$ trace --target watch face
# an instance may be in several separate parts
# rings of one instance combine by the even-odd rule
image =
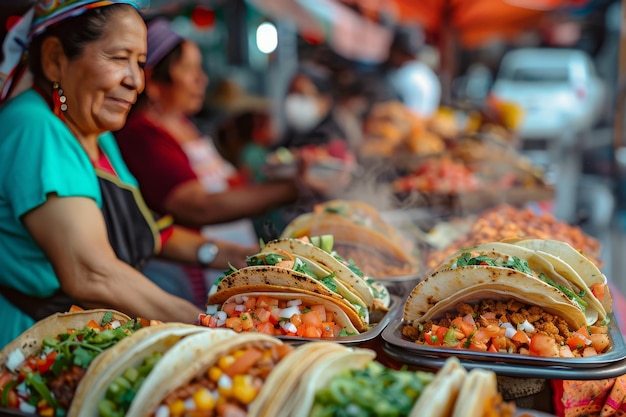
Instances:
[[[198,250],[198,260],[201,265],[207,265],[213,262],[216,258],[218,251],[218,246],[212,243],[206,243],[202,244]]]

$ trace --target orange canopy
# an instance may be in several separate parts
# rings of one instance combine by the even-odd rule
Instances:
[[[386,15],[398,22],[403,23],[414,22],[420,24],[429,35],[439,37],[441,31],[447,24],[457,35],[462,45],[469,48],[474,48],[492,39],[499,39],[510,41],[529,29],[538,28],[546,11],[553,11],[563,7],[581,6],[590,0],[342,0],[347,3],[358,4],[365,13],[374,16]]]

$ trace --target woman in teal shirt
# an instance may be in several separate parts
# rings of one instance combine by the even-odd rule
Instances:
[[[6,38],[9,43],[20,37],[14,32],[26,26],[30,30],[29,65],[33,81],[32,87],[7,101],[0,108],[0,290],[0,347],[9,342],[39,319],[56,311],[64,311],[71,305],[114,308],[132,315],[168,321],[192,322],[202,310],[190,303],[164,292],[137,271],[137,267],[154,254],[192,264],[208,264],[225,269],[229,263],[243,265],[250,249],[219,242],[208,242],[198,234],[170,226],[166,228],[152,217],[137,190],[137,184],[123,162],[110,131],[121,128],[132,105],[144,86],[143,64],[146,58],[146,28],[133,0],[104,1],[86,0],[52,3],[42,0]],[[0,83],[1,100],[19,82],[8,76],[8,82]],[[0,65],[0,70],[13,75],[21,72],[5,70],[13,57],[9,52]]]

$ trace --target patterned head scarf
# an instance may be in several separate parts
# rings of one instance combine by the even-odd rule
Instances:
[[[0,103],[24,88],[16,88],[19,84],[23,84],[24,69],[22,64],[25,59],[25,53],[32,38],[42,33],[51,26],[63,20],[77,16],[91,9],[118,3],[131,5],[138,9],[147,7],[150,0],[37,0],[36,4],[9,30],[2,45],[3,59],[0,63]]]

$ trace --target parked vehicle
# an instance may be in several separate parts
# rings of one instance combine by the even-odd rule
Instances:
[[[593,61],[587,53],[581,50],[573,49],[541,48],[522,48],[507,52],[502,60],[491,92],[499,98],[514,102],[524,109],[524,119],[518,135],[523,139],[548,139],[560,136],[565,132],[576,132],[593,127],[599,121],[606,106],[607,91],[604,81],[598,77]]]

